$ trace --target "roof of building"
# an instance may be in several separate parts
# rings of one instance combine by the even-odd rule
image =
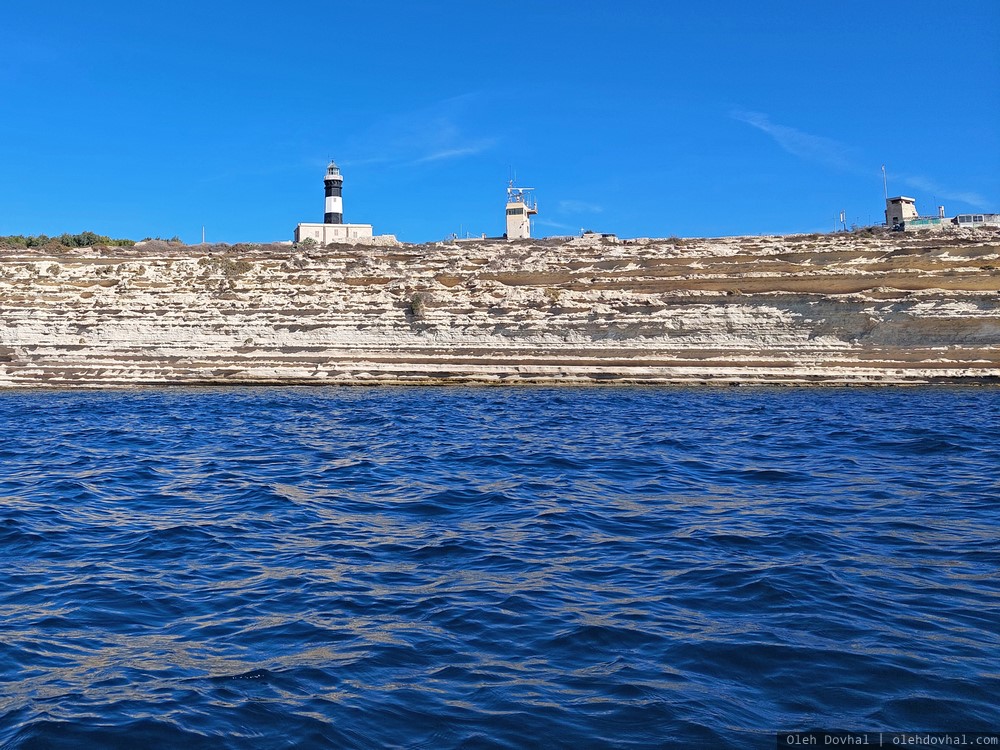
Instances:
[[[898,201],[915,202],[915,198],[904,196],[896,196],[898,197],[887,198],[888,201]]]

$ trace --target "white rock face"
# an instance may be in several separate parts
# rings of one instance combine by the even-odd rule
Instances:
[[[860,234],[679,240],[638,240],[617,244],[593,240],[486,242],[393,247],[343,246],[303,253],[291,247],[222,252],[156,244],[131,250],[82,250],[56,256],[0,249],[0,386],[118,386],[173,383],[433,383],[441,382],[808,383],[988,382],[1000,378],[1000,251],[997,234],[971,231],[921,236]]]

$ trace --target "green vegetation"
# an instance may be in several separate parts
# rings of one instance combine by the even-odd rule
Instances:
[[[431,295],[425,291],[419,291],[414,294],[410,302],[408,311],[412,320],[417,321],[421,321],[425,319],[431,299]]]
[[[235,260],[224,258],[219,261],[218,267],[222,274],[227,278],[231,278],[245,274],[253,267],[250,262],[241,259]]]
[[[198,265],[206,269],[205,274],[217,273],[230,280],[246,273],[254,267],[249,261],[241,259],[233,259],[229,257],[221,256],[210,257],[206,256],[199,259]]]
[[[156,241],[178,244],[183,244],[182,240],[176,235],[168,239],[160,236],[152,237],[147,236],[142,240],[143,242]]]
[[[121,247],[132,247],[136,242],[128,239],[114,239],[87,231],[77,234],[71,234],[65,233],[55,237],[50,237],[44,234],[33,236],[14,235],[8,236],[0,236],[0,247],[11,249],[30,248],[49,248],[53,249],[91,247],[98,246]]]

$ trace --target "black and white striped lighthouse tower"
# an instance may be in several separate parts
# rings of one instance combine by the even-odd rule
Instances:
[[[331,160],[324,178],[325,192],[325,203],[324,224],[343,224],[342,184],[343,180],[339,167]]]

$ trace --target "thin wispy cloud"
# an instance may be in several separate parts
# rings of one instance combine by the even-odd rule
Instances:
[[[438,102],[423,108],[389,116],[375,122],[346,145],[351,157],[344,159],[344,165],[379,164],[392,167],[419,166],[464,158],[482,153],[496,145],[497,138],[474,132],[476,128],[470,122],[481,98],[480,94],[467,94]]]
[[[353,157],[337,159],[337,164],[342,167],[354,167],[388,163],[391,160],[386,156],[370,156],[359,158]],[[315,160],[316,165],[322,164],[322,166],[326,166],[329,162],[329,158],[325,160]]]
[[[206,174],[200,174],[196,179],[200,183],[228,182],[253,178],[263,178],[289,174],[301,174],[303,166],[312,169],[320,169],[325,168],[329,160],[322,160],[309,158],[299,162],[286,160],[282,160],[278,157],[272,157],[279,160],[270,163],[252,162],[252,166],[246,166],[243,162],[238,166]]]
[[[558,201],[557,206],[558,211],[562,213],[600,213],[604,210],[602,206],[585,201],[569,199],[571,200],[562,200]]]
[[[969,191],[955,191],[938,184],[932,180],[918,175],[901,175],[895,177],[895,181],[903,184],[908,187],[928,193],[940,200],[950,200],[962,202],[980,209],[987,209],[990,204],[987,198],[978,193]]]
[[[767,115],[758,112],[738,110],[731,113],[732,117],[753,127],[771,137],[780,148],[802,159],[827,165],[841,170],[856,171],[857,167],[852,163],[849,146],[828,137],[811,134],[792,127],[773,123]]]
[[[780,148],[806,161],[817,163],[845,172],[872,178],[877,172],[860,164],[851,147],[831,138],[808,133],[792,127],[773,123],[766,114],[752,111],[736,110],[730,114],[735,119],[751,126],[771,137]],[[930,194],[938,200],[948,200],[960,202],[981,209],[987,209],[991,202],[978,192],[955,190],[941,185],[929,178],[918,175],[890,175],[892,183]]]
[[[416,165],[464,157],[479,154],[491,148],[495,143],[495,139],[484,139],[465,146],[444,149],[413,160],[410,165]]]
[[[547,219],[538,218],[533,221],[534,224],[551,228],[569,231],[575,233],[581,231],[581,227],[573,226],[563,223]]]

